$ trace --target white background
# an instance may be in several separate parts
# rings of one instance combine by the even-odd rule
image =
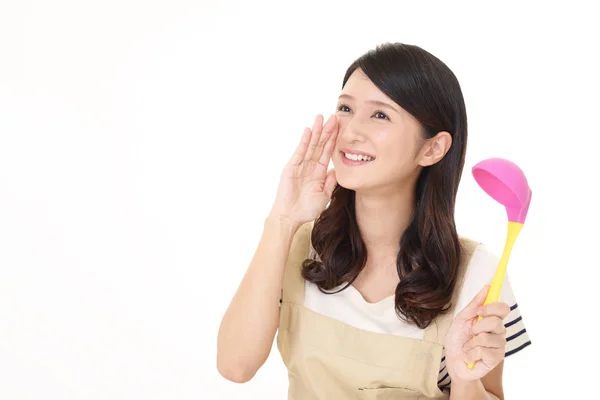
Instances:
[[[400,41],[421,46],[446,62],[461,80],[469,114],[469,150],[457,208],[459,233],[480,239],[499,254],[504,244],[507,220],[503,208],[484,194],[471,177],[470,168],[484,158],[498,156],[514,160],[525,172],[534,193],[529,215],[511,257],[508,271],[533,345],[505,361],[506,399],[596,398],[597,329],[598,257],[597,209],[598,155],[598,27],[592,8],[573,1],[556,4],[505,1],[495,7],[484,2],[443,4],[426,2],[299,2],[185,1],[181,0],[31,1],[2,0],[0,8],[0,399],[284,399],[288,380],[276,349],[253,381],[240,386],[220,378],[215,365],[217,332],[220,320],[251,258],[277,186],[279,173],[303,130],[318,113],[332,113],[346,67],[363,52],[382,42]]]

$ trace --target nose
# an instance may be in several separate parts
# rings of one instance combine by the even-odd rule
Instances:
[[[357,117],[347,117],[345,118],[338,118],[340,126],[339,129],[339,136],[348,144],[356,142],[364,142],[366,138],[366,129]]]

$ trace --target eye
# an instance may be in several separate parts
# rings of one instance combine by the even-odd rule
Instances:
[[[343,104],[339,106],[338,107],[338,111],[347,112],[351,112],[351,110],[347,105]]]
[[[376,118],[379,119],[385,119],[389,120],[389,117],[384,113],[380,111],[377,111],[375,114]]]

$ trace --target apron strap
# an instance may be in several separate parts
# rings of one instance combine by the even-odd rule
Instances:
[[[437,318],[425,329],[424,336],[424,340],[437,343],[443,345],[447,333],[454,318],[454,313],[457,301],[462,288],[469,264],[472,256],[475,250],[480,243],[474,240],[463,237],[459,237],[460,242],[463,249],[461,256],[461,262],[459,270],[459,277],[455,287],[451,302],[452,307],[447,313],[442,315]]]
[[[313,226],[313,221],[302,225],[295,234],[289,252],[284,274],[283,293],[282,301],[284,302],[302,305],[304,301],[304,279],[301,275],[302,265],[303,261],[307,259],[309,253],[310,243],[310,236]]]

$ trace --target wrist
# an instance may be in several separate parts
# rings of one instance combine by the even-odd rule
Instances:
[[[275,227],[283,232],[291,233],[293,236],[303,223],[301,223],[285,215],[272,211],[271,211],[265,220],[265,225],[269,225]]]
[[[452,378],[451,385],[450,396],[450,400],[488,400],[489,398],[486,391],[484,386],[480,379],[468,380],[464,380],[457,378]]]

